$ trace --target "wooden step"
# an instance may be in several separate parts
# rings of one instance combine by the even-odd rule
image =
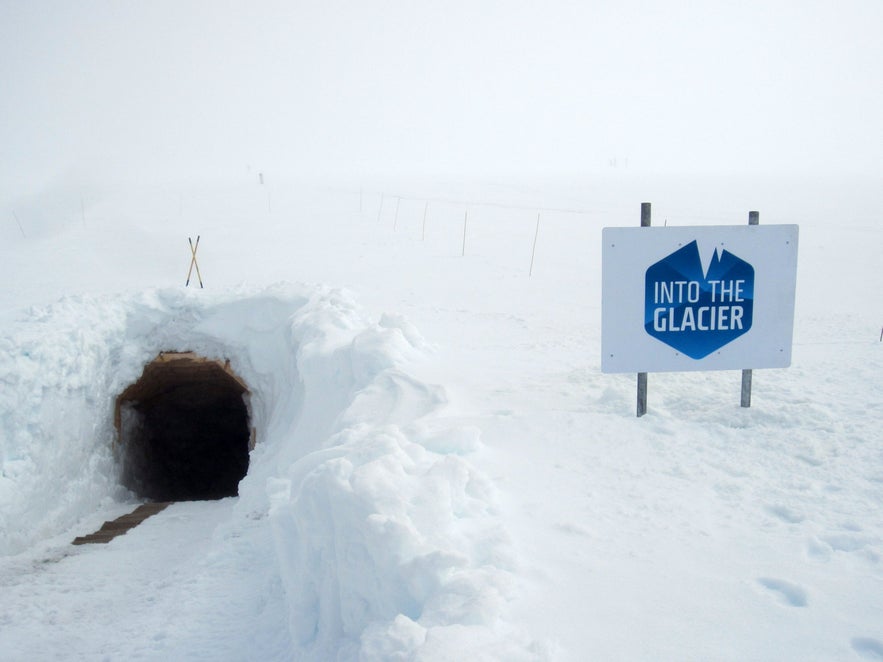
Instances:
[[[140,505],[133,511],[114,520],[105,522],[99,530],[91,534],[75,538],[71,544],[78,545],[96,543],[107,543],[118,535],[122,535],[142,522],[149,517],[163,510],[174,502],[152,502]]]

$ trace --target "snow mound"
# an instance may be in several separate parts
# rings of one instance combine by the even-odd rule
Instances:
[[[418,332],[404,319],[389,314],[372,323],[345,292],[319,287],[279,285],[263,290],[208,294],[202,291],[160,290],[107,298],[69,297],[47,307],[26,311],[1,341],[0,363],[0,467],[0,554],[10,555],[67,530],[97,510],[135,499],[120,484],[120,463],[114,452],[113,406],[116,397],[140,376],[143,367],[161,351],[192,351],[208,358],[226,360],[249,387],[247,402],[257,441],[229,528],[269,526],[288,611],[290,652],[295,659],[411,659],[459,652],[468,658],[534,659],[530,645],[509,633],[501,615],[512,594],[512,561],[508,539],[495,509],[493,485],[466,458],[480,446],[478,431],[453,425],[444,419],[445,390],[410,376],[406,368],[427,350]]]

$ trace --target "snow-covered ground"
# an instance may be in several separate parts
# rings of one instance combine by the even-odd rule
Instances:
[[[0,384],[0,657],[7,659],[305,659],[820,660],[883,659],[883,466],[881,387],[883,304],[878,285],[883,185],[872,179],[638,177],[624,171],[575,181],[279,182],[244,171],[240,180],[140,186],[73,182],[9,203],[0,222]],[[755,371],[752,408],[740,409],[738,372],[651,374],[649,415],[635,418],[635,376],[600,374],[600,228],[637,225],[642,201],[653,202],[654,225],[741,224],[757,209],[762,223],[798,223],[801,234],[792,368]],[[69,546],[70,540],[133,508],[136,498],[120,486],[113,427],[113,402],[159,351],[171,349],[226,359],[250,387],[249,406],[258,441],[237,499],[176,504],[105,546]],[[198,236],[203,289],[183,287],[190,256],[186,238]]]

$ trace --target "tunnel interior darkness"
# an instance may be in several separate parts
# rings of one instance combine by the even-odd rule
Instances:
[[[238,494],[238,483],[247,473],[250,449],[253,443],[248,410],[244,397],[248,390],[244,383],[231,371],[228,363],[203,358],[189,352],[164,352],[146,366],[140,379],[122,392],[117,398],[115,412],[123,484],[143,498],[160,501],[217,499]]]

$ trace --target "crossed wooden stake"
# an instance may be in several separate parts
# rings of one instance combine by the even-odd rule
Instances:
[[[196,253],[198,248],[200,238],[198,235],[195,244],[189,236],[188,241],[190,245],[191,253],[191,261],[185,285],[185,287],[189,286],[192,272],[195,266],[200,288],[203,288],[203,284],[200,273],[196,257]]]

